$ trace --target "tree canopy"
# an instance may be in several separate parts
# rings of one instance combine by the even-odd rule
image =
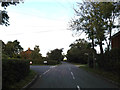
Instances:
[[[96,52],[92,49],[91,48],[90,42],[89,44],[86,40],[82,39],[79,39],[77,40],[70,45],[70,48],[67,52],[67,56],[66,54],[68,61],[73,62],[81,63],[82,64],[86,64],[88,59],[87,60],[88,55],[86,58],[86,52],[90,57],[94,56],[92,54]]]
[[[3,41],[2,44],[2,48],[3,56],[4,56],[12,58],[17,58],[19,55],[23,50],[23,48],[21,46],[19,41],[18,40],[14,40],[12,43],[12,41],[8,41],[6,45]],[[3,57],[3,58],[4,58],[5,57]]]
[[[40,49],[38,45],[35,45],[34,49],[31,54],[31,58],[34,59],[41,59],[42,58],[42,54],[40,53]]]
[[[51,51],[47,53],[47,58],[50,60],[55,60],[59,62],[63,60],[64,57],[63,57],[62,53],[63,49],[53,49],[55,50],[51,50]]]
[[[88,39],[91,40],[93,50],[96,45],[99,45],[101,53],[102,55],[103,51],[103,46],[101,46],[105,43],[102,41],[106,41],[107,47],[108,45],[108,51],[110,48],[111,43],[110,39],[111,41],[111,36],[113,28],[115,28],[119,26],[114,24],[115,18],[117,18],[120,13],[120,5],[117,4],[117,2],[84,2],[82,3],[77,3],[78,5],[78,9],[74,9],[76,14],[77,18],[72,19],[70,25],[70,29],[75,31],[79,33],[81,31],[85,32],[88,36]]]

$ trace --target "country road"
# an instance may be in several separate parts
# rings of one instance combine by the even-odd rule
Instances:
[[[101,90],[103,90],[103,88],[114,88],[114,89],[118,87],[114,85],[107,81],[95,76],[96,75],[93,75],[87,72],[82,69],[79,68],[74,65],[70,64],[71,63],[62,62],[62,64],[61,65],[51,66],[30,66],[31,69],[36,71],[39,75],[38,79],[36,81],[30,88],[75,88],[77,90],[81,90],[81,88],[101,88]]]

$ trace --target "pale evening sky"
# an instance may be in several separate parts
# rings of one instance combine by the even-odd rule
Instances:
[[[44,57],[48,51],[51,50],[58,48],[64,48],[64,53],[66,53],[69,48],[69,45],[79,38],[85,38],[84,34],[78,37],[74,37],[72,36],[73,32],[67,29],[69,25],[69,23],[68,22],[73,18],[75,13],[73,9],[73,7],[76,7],[76,2],[80,2],[82,0],[24,0],[24,3],[21,3],[16,6],[12,6],[7,7],[8,14],[10,17],[9,22],[10,20],[10,26],[7,27],[3,26],[0,25],[0,39],[4,41],[6,43],[9,41],[13,41],[17,39],[20,43],[21,46],[26,50],[27,50],[29,46],[32,50],[33,49],[35,45],[39,45],[40,49],[40,54],[41,52]]]

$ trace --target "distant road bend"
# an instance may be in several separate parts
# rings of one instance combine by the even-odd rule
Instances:
[[[101,90],[107,89],[109,90],[110,88],[114,89],[112,90],[117,89],[117,88],[118,87],[108,82],[107,81],[93,75],[87,72],[82,69],[79,68],[74,65],[64,62],[63,61],[61,65],[51,66],[30,66],[31,69],[36,71],[39,75],[39,77],[36,81],[30,88],[75,88],[77,90],[81,90],[83,88],[96,88],[96,90],[99,88],[101,88]]]

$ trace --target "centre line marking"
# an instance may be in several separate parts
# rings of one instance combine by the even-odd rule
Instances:
[[[43,73],[43,75],[50,71],[50,69],[46,71]]]
[[[72,72],[71,73],[71,74],[73,78],[74,80],[75,78]]]
[[[77,85],[78,90],[80,90],[80,87]]]
[[[47,73],[45,72],[44,72],[43,75]]]

